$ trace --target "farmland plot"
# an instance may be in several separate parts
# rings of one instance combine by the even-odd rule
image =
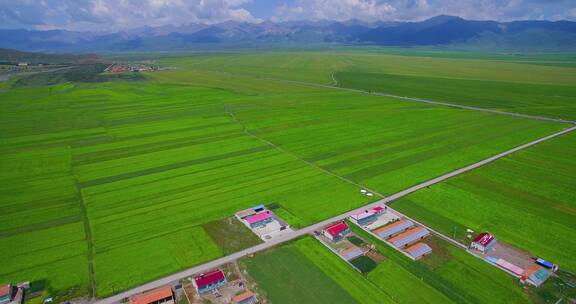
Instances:
[[[316,240],[310,237],[305,237],[294,242],[259,254],[252,258],[247,258],[243,260],[251,277],[255,280],[271,301],[282,303],[306,303],[314,289],[318,300],[331,299],[333,294],[339,294],[345,304],[351,296],[358,303],[526,303],[529,297],[518,287],[514,278],[459,249],[439,240],[433,241],[434,253],[420,261],[414,262],[376,239],[370,238],[384,254],[385,260],[367,275],[362,275]],[[335,287],[332,282],[336,283],[340,288]],[[323,295],[327,290],[329,295]],[[309,282],[310,277],[315,279]]]
[[[67,84],[48,87],[10,89],[0,94],[1,160],[1,204],[0,241],[5,248],[26,240],[28,245],[19,247],[19,251],[2,251],[0,255],[10,267],[0,269],[0,281],[45,280],[56,295],[71,289],[86,294],[94,281],[96,296],[102,297],[177,271],[221,256],[225,253],[205,230],[205,224],[228,217],[238,210],[264,203],[277,204],[289,223],[305,226],[365,204],[371,200],[359,194],[359,188],[323,171],[319,167],[388,194],[560,129],[563,125],[403,102],[388,98],[338,92],[325,89],[204,70],[181,69],[156,73],[146,81],[87,84]]]
[[[282,98],[291,101],[290,108],[279,102],[279,98],[268,97],[258,103],[252,98],[252,107],[245,107],[237,111],[237,117],[254,133],[323,168],[388,195],[443,174],[561,129],[562,125],[532,120],[520,119],[471,111],[465,111],[396,101],[390,98],[331,92],[294,97],[288,95]]]
[[[576,186],[576,164],[573,156],[576,152],[576,135],[567,134],[505,158],[490,165],[413,194],[395,203],[393,207],[412,216],[449,235],[456,232],[458,238],[464,238],[465,229],[471,228],[477,231],[490,231],[498,238],[534,254],[553,261],[561,266],[572,270],[576,268],[573,257],[576,247],[574,236],[576,232],[576,198],[574,190]]]

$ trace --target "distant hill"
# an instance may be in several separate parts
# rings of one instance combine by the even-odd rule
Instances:
[[[354,20],[344,22],[328,21],[308,21],[275,23],[268,21],[257,24],[230,21],[212,25],[200,24],[191,24],[179,26],[145,27],[117,33],[85,33],[61,30],[41,31],[17,30],[0,30],[0,47],[14,48],[32,51],[72,52],[137,51],[178,51],[210,47],[217,48],[251,46],[269,46],[321,44],[372,45],[401,46],[451,46],[518,51],[548,50],[557,51],[576,51],[576,22],[564,21],[516,21],[512,22],[474,21],[451,16],[440,16],[419,22],[384,22],[370,23]]]
[[[101,62],[101,60],[97,55],[81,55],[59,54],[50,54],[34,52],[29,52],[19,51],[14,49],[0,48],[0,62],[5,63],[14,63],[25,62],[37,64],[37,63],[52,64],[80,64]]]

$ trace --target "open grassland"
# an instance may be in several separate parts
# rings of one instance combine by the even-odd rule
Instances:
[[[161,60],[166,64],[200,70],[221,71],[258,76],[317,82],[327,84],[332,82],[331,73],[341,71],[383,72],[400,75],[413,75],[433,77],[485,80],[573,85],[576,80],[573,68],[565,68],[553,66],[544,66],[514,62],[508,62],[477,59],[463,59],[393,55],[381,53],[352,52],[276,52],[200,55],[181,58],[173,58]]]
[[[421,182],[441,175],[533,139],[558,130],[559,125],[530,120],[515,119],[502,116],[401,102],[386,98],[375,98],[346,93],[320,93],[306,96],[284,96],[293,103],[280,105],[284,97],[271,96],[264,99],[252,98],[252,105],[236,109],[238,119],[244,123],[252,133],[264,138],[304,159],[330,171],[385,194],[391,194]]]
[[[243,249],[257,245],[262,242],[251,230],[234,217],[226,218],[212,221],[203,225],[203,227],[212,240],[222,251],[226,255],[239,251]]]
[[[274,303],[327,303],[356,303],[353,297],[349,294],[335,281],[324,273],[311,261],[306,258],[295,245],[290,245],[273,249],[258,255],[254,258],[248,259],[244,261],[246,265],[249,275],[256,281],[261,289],[263,289],[268,299]]]
[[[418,262],[414,262],[377,240],[371,239],[386,258],[372,271],[366,276],[359,273],[314,239],[307,237],[295,242],[266,252],[245,261],[249,273],[274,303],[306,303],[310,292],[315,290],[341,294],[343,289],[348,296],[341,296],[345,301],[350,296],[358,303],[526,303],[530,298],[518,287],[514,278],[459,249],[437,239],[430,240],[434,249],[433,254]],[[319,301],[332,298],[328,296],[318,296]],[[314,283],[308,282],[310,277],[316,278]],[[334,287],[333,281],[340,287]],[[319,286],[320,282],[326,287]]]
[[[71,289],[86,294],[94,282],[97,297],[102,297],[226,254],[231,250],[218,241],[208,223],[229,217],[239,210],[259,204],[275,203],[288,223],[305,226],[365,204],[370,200],[360,195],[357,187],[323,171],[327,170],[387,194],[392,193],[563,128],[558,124],[404,102],[389,98],[349,93],[248,76],[199,69],[183,64],[179,69],[154,73],[144,81],[130,82],[76,83],[26,88],[6,88],[0,94],[0,129],[3,137],[0,146],[0,220],[0,248],[18,248],[0,251],[0,256],[8,266],[0,268],[0,281],[44,280],[55,295]],[[319,60],[310,70],[321,69]],[[350,288],[343,287],[356,299]]]
[[[516,58],[500,59],[477,55],[487,59],[456,58],[444,58],[424,52],[407,52],[413,56],[398,56],[389,53],[342,51],[340,52],[326,52],[221,54],[215,55],[165,59],[164,63],[201,70],[223,71],[238,74],[272,78],[277,78],[327,84],[333,83],[332,73],[339,86],[434,100],[493,109],[576,120],[576,67],[562,62],[550,66],[553,55],[547,56],[539,65],[531,61],[523,62]],[[564,59],[561,54],[558,59]]]
[[[549,260],[573,271],[576,267],[574,256],[576,249],[576,162],[576,135],[571,133],[520,152],[482,168],[413,194],[395,203],[393,207],[449,235],[456,232],[458,238],[464,238],[465,229],[470,228],[476,231],[490,231],[499,239]]]
[[[421,98],[456,104],[543,116],[554,118],[576,119],[576,85],[539,84],[486,80],[461,79],[376,73],[354,72],[341,72],[334,75],[341,87],[356,88],[374,92],[383,92],[394,95]]]

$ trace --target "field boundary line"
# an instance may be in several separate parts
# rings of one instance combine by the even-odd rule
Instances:
[[[508,112],[485,108],[462,105],[460,104],[443,102],[413,97],[396,95],[380,92],[374,92],[360,89],[348,88],[338,86],[294,80],[270,77],[256,77],[263,79],[297,84],[330,89],[350,92],[376,96],[389,97],[406,101],[423,103],[447,107],[476,111],[495,114],[544,121],[563,123],[576,124],[576,121],[557,118],[518,113],[516,112]],[[333,72],[331,76],[333,83],[337,83]]]
[[[267,242],[256,245],[217,259],[198,265],[192,267],[162,278],[144,284],[117,294],[94,302],[96,304],[110,304],[119,303],[131,296],[137,294],[166,285],[175,284],[180,280],[191,276],[198,273],[202,273],[242,258],[312,233],[331,223],[344,220],[350,216],[366,209],[387,204],[422,189],[480,167],[521,150],[576,130],[576,125],[511,149],[483,160],[413,186],[379,200],[308,226]],[[280,147],[247,131],[244,125],[239,122],[226,105],[226,112],[242,126],[247,135],[271,145],[281,151],[294,155]],[[429,230],[452,244],[462,248],[463,245],[455,240],[433,229]],[[323,171],[344,181],[350,181],[347,179],[339,176],[331,172],[313,165]],[[351,181],[355,185],[359,184]],[[427,228],[427,225],[421,225]],[[376,191],[375,194],[380,195]],[[421,224],[417,221],[414,222]]]
[[[87,245],[87,261],[88,265],[89,287],[89,295],[92,299],[96,297],[96,287],[95,274],[93,262],[94,258],[94,249],[93,242],[92,233],[87,212],[83,198],[80,185],[77,177],[75,175],[74,181],[79,201],[79,206],[84,228],[85,237]]]
[[[301,161],[314,168],[348,183],[349,183],[363,189],[365,189],[373,193],[381,198],[385,198],[385,195],[361,185],[354,181],[342,176],[336,174],[311,162],[304,159],[298,155],[279,146],[249,131],[243,123],[239,121],[234,113],[226,106],[226,112],[231,116],[232,120],[241,126],[245,134],[262,142],[276,149],[281,152],[285,153]]]
[[[480,167],[517,152],[554,138],[576,130],[576,126],[572,126],[552,134],[522,145],[516,147],[483,160],[453,171],[438,177],[429,180],[396,193],[381,200],[384,203],[390,202],[396,200],[419,190],[441,182],[448,179]]]

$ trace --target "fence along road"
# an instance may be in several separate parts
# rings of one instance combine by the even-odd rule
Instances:
[[[145,284],[110,297],[94,302],[97,304],[110,304],[117,303],[133,295],[152,289],[175,283],[181,279],[189,277],[195,274],[204,272],[241,258],[270,248],[275,246],[314,232],[333,222],[343,220],[351,215],[380,204],[387,204],[419,190],[480,167],[521,150],[525,149],[540,143],[576,130],[576,126],[574,126],[563,130],[509,150],[478,162],[416,185],[394,194],[383,198],[375,202],[323,221],[301,229],[268,242],[257,245],[232,254],[185,270],[171,275]],[[419,222],[415,221],[418,224],[425,227],[435,234],[454,245],[462,248],[464,245],[434,230]]]

